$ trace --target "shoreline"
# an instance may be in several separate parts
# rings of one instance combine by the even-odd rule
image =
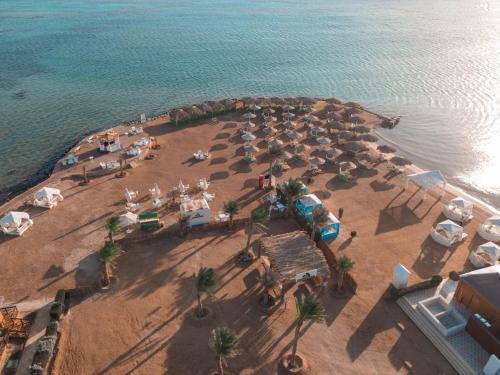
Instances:
[[[42,167],[34,173],[18,183],[10,186],[0,191],[0,207],[2,207],[13,199],[26,192],[36,187],[53,175],[63,158],[88,138],[93,137],[104,131],[111,130],[124,126],[142,125],[140,120],[130,120],[124,121],[100,128],[96,131],[84,133],[82,136],[64,146],[61,151],[56,153],[46,161]],[[170,118],[169,117],[171,112],[202,106],[205,103],[220,103],[225,106],[228,101],[236,102],[241,101],[246,103],[270,101],[272,98],[264,97],[246,97],[242,98],[228,98],[215,101],[208,101],[201,103],[172,108],[168,111],[155,114],[147,117],[143,125],[147,127],[152,125],[159,120],[165,120],[164,124],[170,124]],[[461,196],[493,215],[500,215],[500,210],[476,196],[448,182],[445,191],[456,196]],[[355,103],[360,106],[362,110],[381,119],[383,123],[388,124],[386,127],[393,128],[398,124],[401,116],[393,117],[385,116],[364,107],[361,104]],[[335,103],[353,103],[349,101],[344,102],[335,98],[326,98],[308,97],[320,101],[320,100]],[[417,165],[413,164],[406,167],[415,174],[425,170]],[[284,97],[282,98],[276,98],[286,102],[299,99],[295,97]],[[400,151],[399,145],[394,145],[397,150],[396,154]]]

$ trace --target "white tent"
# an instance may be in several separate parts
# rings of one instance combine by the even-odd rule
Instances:
[[[460,222],[465,222],[470,221],[473,217],[472,215],[473,205],[472,203],[460,197],[452,199],[444,209],[443,213],[448,219]]]
[[[51,208],[55,206],[64,199],[59,189],[52,188],[48,187],[43,187],[43,188],[34,193],[34,198],[33,205],[39,207]]]
[[[456,243],[461,241],[467,237],[467,234],[463,233],[463,227],[457,224],[450,220],[446,220],[437,224],[435,228],[432,230],[431,235],[434,241],[441,245],[448,247]]]
[[[0,227],[4,234],[20,236],[30,227],[33,225],[33,221],[30,218],[29,214],[25,212],[21,212],[11,211],[3,217],[0,221]]]
[[[206,224],[210,222],[211,218],[211,211],[206,199],[197,199],[181,203],[180,208],[181,217],[186,220],[188,225],[191,226]]]
[[[479,268],[482,267],[495,265],[500,259],[500,246],[499,246],[492,242],[488,242],[477,247],[477,249],[470,254],[469,259],[474,266]]]
[[[120,226],[123,228],[128,227],[135,224],[139,222],[138,217],[138,215],[130,212],[128,212],[128,213],[120,215],[119,220]]]
[[[447,182],[442,174],[438,169],[433,171],[429,171],[413,174],[407,176],[406,184],[405,188],[408,188],[408,184],[410,180],[422,188],[424,192],[423,199],[426,199],[428,189],[435,187],[441,187],[442,191],[441,197],[444,195]]]
[[[478,234],[487,241],[491,241],[496,242],[500,241],[500,216],[496,215],[489,218],[482,224],[478,228]]]

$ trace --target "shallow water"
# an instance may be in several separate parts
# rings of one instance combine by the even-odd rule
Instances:
[[[457,0],[403,2],[399,0],[317,0],[313,2],[285,1],[201,0],[197,1],[147,0],[80,0],[66,1],[0,0],[0,190],[31,177],[68,144],[85,134],[125,119],[133,119],[143,112],[153,114],[180,105],[223,97],[311,95],[357,101],[380,113],[405,115],[397,129],[379,132],[387,141],[399,145],[402,152],[424,168],[439,168],[455,183],[500,207],[500,2]]]

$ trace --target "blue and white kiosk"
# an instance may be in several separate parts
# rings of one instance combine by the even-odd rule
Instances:
[[[306,194],[300,198],[295,201],[295,205],[298,211],[303,217],[307,219],[311,216],[314,209],[322,207],[322,201],[314,194]]]

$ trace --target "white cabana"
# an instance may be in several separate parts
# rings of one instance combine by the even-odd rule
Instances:
[[[25,231],[33,225],[33,221],[30,219],[30,215],[28,213],[24,212],[11,211],[4,216],[0,221],[0,227],[3,233],[9,235],[21,236]]]
[[[131,191],[127,189],[129,188],[125,188],[125,193],[124,193],[126,201],[130,203],[130,202],[134,202],[138,197],[138,191]]]
[[[482,224],[478,228],[478,233],[484,240],[496,242],[500,241],[500,216],[496,215],[489,218]]]
[[[155,199],[159,198],[161,194],[161,192],[157,184],[156,183],[150,188],[149,189],[149,193],[152,198]]]
[[[424,193],[423,195],[423,199],[426,199],[428,189],[435,187],[440,187],[442,190],[441,197],[444,195],[447,182],[442,174],[438,169],[433,171],[427,171],[419,173],[408,175],[407,178],[405,188],[408,188],[409,181],[412,181],[423,189]]]
[[[463,227],[457,224],[450,220],[446,220],[437,224],[435,228],[432,230],[431,235],[432,239],[439,244],[448,247],[465,239],[468,235],[463,232]]]
[[[187,222],[188,226],[192,226],[206,224],[210,222],[211,218],[211,211],[206,199],[196,199],[181,203],[180,208],[181,217]]]
[[[452,199],[444,209],[443,213],[448,219],[464,223],[471,220],[473,217],[472,213],[473,207],[472,203],[460,197]]]
[[[64,199],[59,189],[52,188],[48,187],[43,187],[43,188],[34,193],[33,205],[38,207],[51,208],[55,206]]]
[[[138,215],[131,212],[128,212],[125,214],[120,215],[119,219],[119,223],[122,228],[125,228],[133,225],[139,222],[138,217]]]
[[[496,265],[500,259],[500,246],[499,246],[492,242],[488,242],[477,247],[477,249],[470,254],[469,259],[474,266],[478,268],[483,267]]]

